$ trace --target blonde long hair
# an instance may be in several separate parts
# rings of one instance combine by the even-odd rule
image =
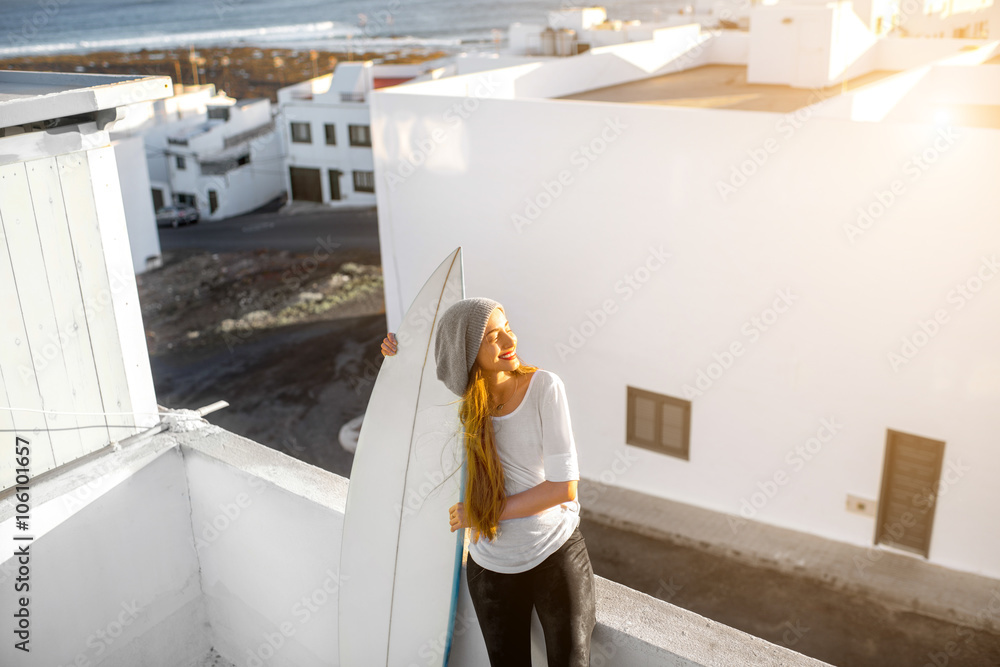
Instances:
[[[499,518],[506,507],[505,476],[497,449],[492,417],[494,407],[490,391],[490,381],[476,360],[470,372],[469,383],[464,394],[460,408],[460,419],[464,429],[464,441],[467,463],[467,476],[464,503],[467,521],[473,529],[473,541],[478,543],[479,536],[484,536],[492,542],[498,535]],[[520,364],[510,373],[515,376],[530,375],[537,367]]]

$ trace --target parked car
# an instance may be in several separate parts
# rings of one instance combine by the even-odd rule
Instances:
[[[184,205],[175,205],[160,208],[156,213],[157,227],[169,226],[176,227],[182,225],[199,223],[200,217],[198,210],[190,206]]]

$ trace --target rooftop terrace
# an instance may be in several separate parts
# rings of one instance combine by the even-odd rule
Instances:
[[[745,65],[708,64],[677,72],[555,98],[566,100],[579,100],[708,108],[720,108],[777,112],[789,112],[891,76],[897,72],[880,70],[856,77],[843,83],[820,89],[794,88],[789,86],[747,83]]]

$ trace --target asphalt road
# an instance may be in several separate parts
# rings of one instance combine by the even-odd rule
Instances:
[[[378,252],[379,244],[376,208],[308,211],[282,215],[276,212],[272,206],[249,214],[220,221],[202,221],[196,224],[175,228],[159,228],[161,250],[198,249],[214,252],[223,252],[264,248],[302,252],[312,251],[323,242],[336,242],[341,249],[362,249]]]

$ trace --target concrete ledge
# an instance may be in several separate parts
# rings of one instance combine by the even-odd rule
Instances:
[[[842,590],[869,595],[890,606],[977,629],[995,632],[1000,628],[1000,580],[953,570],[877,546],[865,548],[702,508],[582,478],[578,487],[582,516],[596,522],[731,558],[750,564],[821,581]]]
[[[743,667],[820,666],[829,664],[766,641],[599,576],[595,576],[598,624],[592,636],[591,666],[635,667],[650,665],[687,666],[708,666],[739,665]]]

